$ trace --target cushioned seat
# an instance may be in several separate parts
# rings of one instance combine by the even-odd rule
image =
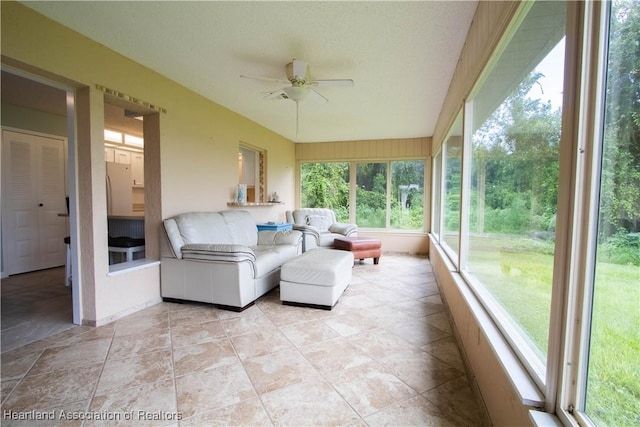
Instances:
[[[331,310],[351,281],[354,258],[352,252],[339,251],[331,249],[318,248],[312,251],[306,252],[298,257],[287,262],[282,266],[280,282],[280,297],[283,304],[302,305]]]
[[[108,249],[110,257],[110,264],[114,264],[113,253],[125,253],[126,262],[132,261],[134,253],[145,251],[145,238],[134,238],[123,236],[118,237],[108,237]]]
[[[332,248],[334,239],[338,237],[351,236],[357,235],[358,228],[356,224],[344,223],[337,222],[336,216],[334,211],[330,209],[320,208],[304,208],[291,211],[286,211],[287,222],[293,224],[294,230],[300,230],[303,234],[303,252],[320,247],[327,248]]]

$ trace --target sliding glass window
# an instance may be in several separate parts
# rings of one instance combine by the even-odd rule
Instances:
[[[365,163],[345,162],[302,163],[300,167],[301,185],[301,207],[328,208],[335,210],[339,222],[357,223],[360,228],[424,231],[425,162],[422,158],[390,161]],[[355,200],[355,211],[350,213],[350,200]],[[349,172],[355,169],[355,182]]]
[[[529,5],[529,11],[467,105],[465,115],[468,143],[470,147],[470,176],[468,188],[463,189],[469,212],[463,212],[468,232],[462,239],[465,243],[462,270],[475,286],[478,294],[540,382],[544,382],[550,319],[552,278],[554,259],[563,81],[566,8],[565,2],[536,2]]]
[[[460,114],[455,121],[451,129],[443,147],[444,165],[444,182],[442,208],[442,242],[457,266],[457,256],[459,251],[461,203],[462,163],[463,143],[462,114]]]
[[[350,168],[349,163],[343,162],[331,162],[327,163],[302,163],[300,168],[301,178],[301,207],[306,208],[328,208],[335,211],[338,222],[349,222],[349,173]]]
[[[608,53],[604,73],[606,83],[602,94],[603,116],[601,128],[597,132],[602,143],[596,169],[600,169],[599,184],[592,204],[598,208],[591,244],[593,257],[585,264],[592,269],[587,275],[592,283],[586,291],[586,307],[584,339],[581,343],[583,367],[578,409],[597,425],[620,426],[640,425],[640,95],[640,50],[638,46],[640,31],[640,7],[637,1],[617,0],[606,4],[608,8],[608,30],[605,36]]]

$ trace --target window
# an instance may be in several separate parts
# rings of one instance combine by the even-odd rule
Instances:
[[[387,163],[358,163],[356,171],[356,222],[360,228],[386,228],[386,222],[387,182]]]
[[[640,9],[637,2],[617,0],[610,3],[608,34],[608,59],[606,63],[606,85],[604,91],[603,127],[600,131],[602,143],[600,164],[599,197],[593,203],[598,209],[596,231],[592,236],[593,260],[587,264],[592,267],[593,284],[587,292],[586,306],[590,321],[585,324],[586,339],[581,343],[584,354],[583,378],[586,389],[580,391],[582,397],[579,407],[596,425],[640,425],[640,143],[640,123],[637,118],[640,108],[638,71],[640,67],[640,54],[637,35],[640,28]]]
[[[440,238],[441,225],[442,187],[442,150],[440,150],[434,158],[433,161],[433,200],[432,198],[433,213],[431,231],[438,241]]]
[[[391,167],[391,211],[390,224],[392,229],[413,230],[420,230],[423,228],[424,216],[424,169],[425,163],[421,160],[409,160],[405,161],[395,161],[390,163]]]
[[[301,207],[327,207],[335,210],[339,222],[355,222],[361,228],[407,230],[423,231],[424,227],[424,200],[425,160],[409,160],[363,163],[347,162],[301,163]],[[351,200],[355,200],[355,212],[350,212]],[[355,180],[350,174],[354,170]]]
[[[463,143],[462,134],[462,115],[459,115],[451,129],[443,147],[444,165],[444,195],[442,203],[442,218],[443,222],[442,227],[442,242],[457,255],[459,249],[460,227],[461,191],[462,167],[462,147]],[[453,261],[457,264],[457,260]]]
[[[329,208],[335,211],[338,222],[349,222],[349,164],[342,162],[336,162],[334,163],[305,163],[301,164],[301,207],[306,208]]]
[[[524,20],[467,106],[466,117],[470,124],[470,179],[468,191],[465,195],[470,206],[464,220],[468,222],[467,246],[462,269],[477,281],[482,297],[507,334],[521,352],[540,382],[544,382],[549,332],[555,241],[560,137],[561,131],[565,15],[566,5],[561,2],[537,2],[531,6]]]

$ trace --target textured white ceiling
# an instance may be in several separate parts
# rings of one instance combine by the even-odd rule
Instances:
[[[375,2],[271,1],[246,2],[226,1],[41,2],[25,1],[25,5],[154,70],[211,100],[254,121],[293,141],[306,142],[420,137],[431,136],[478,1],[379,1]],[[356,82],[353,88],[326,88],[318,89],[330,102],[317,104],[307,100],[300,103],[300,129],[296,137],[296,110],[294,101],[278,99],[265,100],[263,92],[281,88],[281,84],[240,78],[241,73],[286,79],[284,66],[294,58],[309,61],[311,76],[318,79],[350,78]]]

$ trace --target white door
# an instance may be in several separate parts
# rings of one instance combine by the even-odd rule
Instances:
[[[2,131],[2,169],[3,173],[2,216],[3,250],[6,274],[16,274],[41,269],[65,265],[66,247],[63,240],[67,233],[66,219],[57,214],[66,212],[65,192],[64,139],[49,138],[11,131]]]

